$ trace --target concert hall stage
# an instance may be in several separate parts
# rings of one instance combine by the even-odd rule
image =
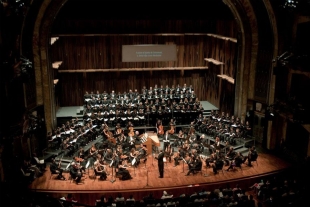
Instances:
[[[120,191],[126,199],[132,193],[136,199],[140,199],[152,192],[155,198],[161,198],[163,190],[177,197],[183,193],[190,194],[204,189],[208,191],[218,187],[225,186],[229,183],[232,187],[239,183],[241,188],[247,189],[255,182],[259,181],[265,176],[272,175],[276,173],[281,172],[290,167],[290,164],[271,154],[263,153],[259,153],[257,164],[254,162],[252,167],[249,167],[245,164],[242,165],[242,169],[237,168],[233,171],[224,171],[228,168],[224,166],[224,170],[215,175],[213,173],[212,168],[206,168],[204,161],[203,164],[203,171],[194,175],[184,176],[188,171],[187,165],[182,163],[175,168],[173,162],[165,164],[164,174],[164,178],[158,178],[159,174],[156,160],[150,154],[146,163],[142,163],[136,168],[129,167],[128,169],[133,179],[124,181],[114,177],[115,172],[112,178],[112,168],[107,169],[109,174],[106,181],[99,181],[98,178],[92,179],[93,170],[89,169],[83,178],[85,183],[77,184],[69,180],[63,181],[54,179],[56,175],[52,175],[48,169],[43,176],[36,179],[28,187],[36,192],[42,192],[49,193],[51,196],[59,198],[73,192],[75,198],[82,203],[90,205],[94,205],[94,201],[99,198],[102,194],[116,196]],[[69,173],[64,173],[65,178],[69,177]]]

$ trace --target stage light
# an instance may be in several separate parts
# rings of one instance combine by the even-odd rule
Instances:
[[[298,3],[298,1],[296,0],[285,0],[284,5],[283,3],[283,8],[287,8],[294,9],[297,7]]]

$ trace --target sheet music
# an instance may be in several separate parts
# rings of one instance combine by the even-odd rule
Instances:
[[[76,143],[77,139],[77,138],[69,142],[70,144],[75,143]]]

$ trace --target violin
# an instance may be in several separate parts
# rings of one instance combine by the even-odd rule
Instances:
[[[76,157],[74,158],[76,162],[81,162],[85,160],[82,158]]]

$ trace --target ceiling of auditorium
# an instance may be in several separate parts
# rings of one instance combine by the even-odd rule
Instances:
[[[97,21],[111,21],[115,22],[119,20],[133,21],[134,20],[145,20],[165,22],[169,20],[188,20],[192,21],[197,20],[203,21],[204,20],[208,21],[234,19],[230,10],[221,0],[209,0],[205,1],[193,0],[178,1],[172,0],[160,1],[124,0],[68,0],[61,9],[56,17],[53,29],[53,33],[62,33],[61,29],[64,29],[64,22],[69,22],[78,26],[81,21],[85,24],[85,22],[89,22],[90,25]]]

